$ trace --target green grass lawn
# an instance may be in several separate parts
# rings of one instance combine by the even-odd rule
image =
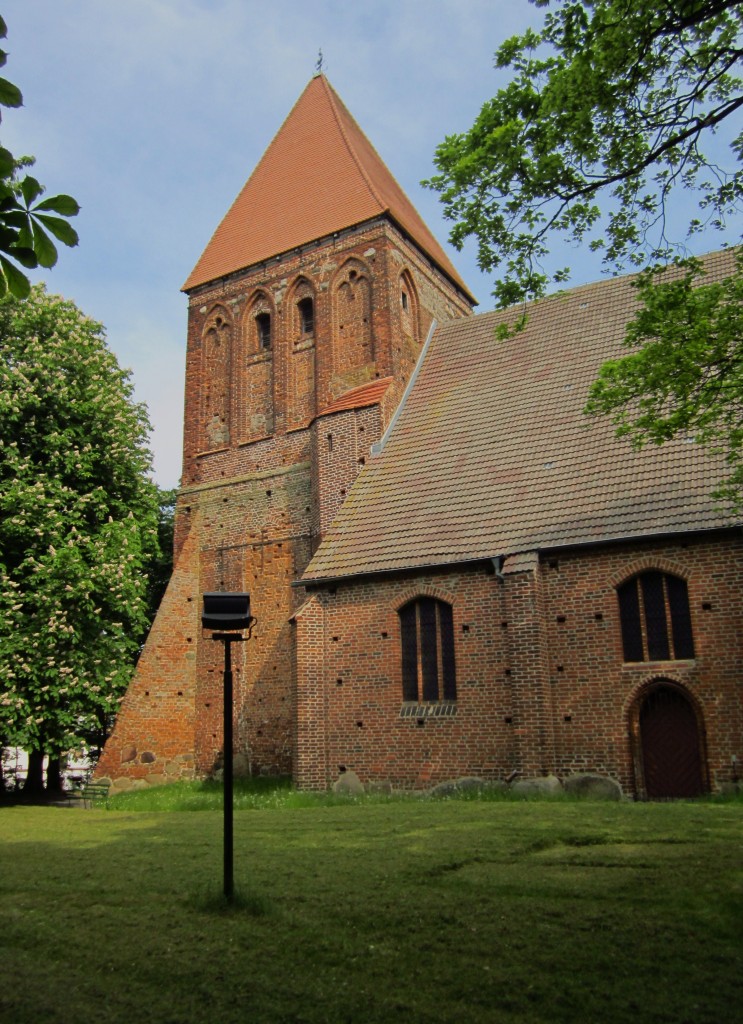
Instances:
[[[0,1020],[9,1024],[67,1024],[78,1021],[154,1024],[301,1022],[647,1022],[734,1024],[743,1020],[743,803],[614,804],[494,800],[315,802],[285,792],[265,795],[235,815],[235,876],[241,900],[229,910],[220,905],[222,820],[219,810],[191,812],[11,807],[0,809]]]

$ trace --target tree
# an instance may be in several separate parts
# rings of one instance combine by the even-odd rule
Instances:
[[[724,454],[730,471],[713,493],[736,510],[743,509],[743,251],[737,257],[737,272],[717,283],[699,284],[702,269],[696,260],[687,261],[683,271],[670,275],[658,270],[639,276],[637,286],[642,305],[627,329],[624,345],[631,351],[627,356],[603,365],[591,389],[586,413],[611,415],[619,436],[628,436],[636,448],[649,443],[661,444],[679,434],[692,435],[697,442]]]
[[[661,443],[679,432],[694,432],[699,441],[725,451],[732,472],[717,493],[743,506],[743,458],[740,422],[743,386],[739,304],[743,293],[743,265],[738,261],[736,274],[721,286],[700,284],[701,266],[689,257],[688,245],[707,227],[724,230],[731,215],[740,211],[743,197],[743,134],[728,135],[728,167],[720,166],[719,136],[743,104],[743,88],[736,72],[743,55],[743,1],[732,0],[563,0],[547,11],[542,29],[509,39],[496,52],[496,67],[513,70],[512,81],[485,104],[470,131],[447,138],[437,149],[435,162],[440,173],[425,184],[440,192],[447,217],[456,221],[450,239],[459,248],[470,235],[477,239],[480,268],[501,272],[493,293],[500,307],[542,297],[550,285],[568,280],[569,267],[546,273],[544,260],[565,242],[587,245],[611,273],[627,267],[643,269],[637,284],[644,306],[627,331],[628,358],[605,367],[592,392],[587,412],[612,415],[621,434],[630,434],[635,444]],[[672,282],[661,273],[662,263],[681,262],[684,272]],[[536,6],[548,8],[549,0],[534,0]]]
[[[68,218],[78,215],[79,205],[71,196],[63,194],[40,200],[45,190],[35,177],[24,173],[24,169],[34,164],[33,158],[25,157],[17,158],[7,149],[0,146],[0,298],[8,292],[20,298],[28,296],[31,286],[28,278],[18,265],[31,269],[39,267],[50,268],[57,263],[57,249],[50,235],[67,246],[77,246],[79,236],[68,222]],[[19,88],[5,78],[0,78],[0,107],[17,108],[24,102]],[[0,16],[0,39],[6,39],[7,28],[4,20]],[[7,63],[7,53],[0,48],[0,68]]]
[[[81,735],[100,737],[126,688],[148,621],[146,569],[157,553],[158,491],[148,477],[152,460],[147,445],[149,425],[145,407],[134,402],[128,372],[121,370],[106,344],[102,326],[84,316],[76,306],[35,286],[27,300],[6,297],[0,304],[0,522],[0,672],[4,684],[0,700],[0,734],[4,743],[26,747],[36,765],[45,753],[54,758],[66,752]]]
[[[176,498],[177,490],[158,488],[158,547],[148,567],[148,604],[150,620],[154,620],[172,573]]]
[[[425,183],[440,192],[447,217],[456,221],[450,239],[460,248],[469,235],[477,238],[480,267],[487,272],[506,264],[494,293],[501,307],[543,295],[551,280],[540,266],[557,239],[588,243],[612,269],[623,263],[639,267],[672,259],[680,251],[667,237],[671,200],[681,190],[686,209],[694,189],[694,214],[686,225],[692,236],[710,223],[722,228],[729,213],[740,208],[743,178],[739,165],[743,148],[743,134],[730,141],[734,170],[725,171],[701,147],[743,104],[741,82],[734,72],[743,55],[743,3],[739,0],[660,0],[654,5],[641,0],[566,0],[546,15],[543,30],[508,39],[496,53],[496,67],[514,69],[513,81],[487,102],[469,132],[447,138],[436,150],[435,164],[441,173]],[[567,279],[567,267],[552,275],[553,282]],[[537,7],[546,7],[549,0],[534,0]]]

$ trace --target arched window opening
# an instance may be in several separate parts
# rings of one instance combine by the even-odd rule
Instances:
[[[359,372],[374,360],[374,341],[372,325],[373,296],[370,275],[363,263],[355,258],[343,264],[334,280],[331,290],[333,322],[333,369],[338,389],[348,388],[362,382]]]
[[[617,588],[623,644],[624,662],[635,662],[686,659],[694,658],[694,649],[689,602],[686,582],[679,577],[651,569],[632,578]]]
[[[314,330],[314,306],[312,298],[306,297],[299,300],[297,305],[300,321],[300,331],[303,336],[313,334]]]
[[[230,443],[230,418],[229,414],[231,382],[231,325],[218,310],[212,316],[206,325],[204,335],[203,362],[204,384],[202,395],[203,425],[203,446],[207,449],[224,446]]]
[[[451,606],[443,601],[428,597],[420,597],[405,605],[399,612],[401,633],[403,700],[408,702],[456,701],[456,685],[453,618]]]
[[[419,345],[419,305],[416,290],[410,273],[406,270],[401,275],[399,280],[400,296],[400,324],[403,334],[412,340],[415,345]]]
[[[261,312],[256,315],[255,319],[258,343],[258,348],[263,351],[267,351],[271,349],[271,317],[269,313],[265,312]]]

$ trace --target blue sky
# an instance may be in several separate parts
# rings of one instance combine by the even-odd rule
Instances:
[[[434,148],[447,135],[468,128],[485,100],[507,79],[493,69],[493,53],[505,38],[541,21],[541,13],[524,0],[371,0],[364,4],[322,0],[125,0],[11,0],[2,11],[8,27],[6,76],[23,90],[25,108],[3,114],[1,141],[16,154],[36,155],[36,175],[50,193],[69,192],[81,203],[79,248],[61,251],[58,266],[43,275],[50,290],[73,300],[89,315],[103,322],[120,363],[132,370],[137,397],[149,406],[156,478],[162,486],[176,486],[180,473],[187,298],[179,290],[218,224],[313,73],[320,47],[328,78],[440,241],[446,243],[448,229],[436,195],[421,188],[420,180],[432,174]],[[473,246],[466,252],[447,251],[485,310],[490,307],[492,282],[477,271]],[[601,268],[584,260],[576,265],[575,283],[599,278]]]

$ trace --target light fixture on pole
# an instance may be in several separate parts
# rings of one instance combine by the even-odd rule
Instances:
[[[246,593],[209,592],[203,594],[202,627],[213,631],[212,639],[224,643],[223,759],[224,815],[224,896],[231,902],[234,892],[233,853],[233,682],[231,656],[231,644],[249,639],[256,620],[250,613],[250,595]],[[242,630],[248,630],[248,637],[242,635]]]

